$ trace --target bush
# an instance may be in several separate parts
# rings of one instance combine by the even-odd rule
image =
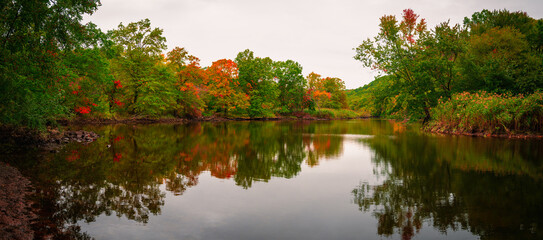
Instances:
[[[453,95],[450,100],[444,102],[440,99],[437,106],[431,110],[432,118],[427,127],[430,130],[443,132],[470,133],[508,134],[523,133],[542,133],[543,127],[543,93],[537,92],[527,96],[521,95],[495,94],[483,92],[471,93],[466,92]]]

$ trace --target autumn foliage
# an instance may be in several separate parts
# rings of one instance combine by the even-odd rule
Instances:
[[[235,80],[238,76],[238,72],[237,65],[233,60],[222,59],[221,60],[215,61],[206,71],[209,77],[204,83],[208,87],[209,101],[213,107],[212,109],[225,114],[229,112],[237,111],[247,109],[249,105],[249,95],[242,93],[239,89],[239,83]]]
[[[338,109],[344,109],[348,108],[347,99],[345,93],[345,84],[341,79],[329,77],[323,78],[318,74],[311,72],[306,78],[308,82],[308,86],[311,91],[312,97],[316,103],[317,107],[329,108]]]

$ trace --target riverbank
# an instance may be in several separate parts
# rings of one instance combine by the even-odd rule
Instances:
[[[72,142],[77,142],[85,144],[93,142],[100,136],[96,133],[82,130],[78,130],[74,131],[70,130],[60,130],[57,128],[49,128],[44,131],[40,131],[33,129],[9,126],[0,126],[0,153],[6,153],[8,154],[13,152],[22,151],[28,147],[34,147],[44,151],[55,152],[59,150],[65,144]]]
[[[28,198],[32,194],[30,190],[31,186],[30,181],[26,178],[15,168],[5,163],[0,162],[0,187],[3,191],[0,191],[0,239],[34,239],[34,232],[32,229],[32,221],[37,217],[31,208],[32,203]]]
[[[70,119],[61,119],[57,120],[58,127],[49,127],[44,130],[39,130],[22,127],[10,126],[0,126],[0,152],[12,151],[14,149],[21,147],[36,147],[42,150],[53,152],[58,151],[65,143],[72,142],[89,143],[95,140],[99,137],[96,133],[80,130],[75,131],[69,130],[71,126],[98,125],[131,124],[181,124],[197,122],[216,122],[239,121],[320,121],[335,120],[358,119],[371,118],[368,116],[362,116],[351,110],[318,109],[314,111],[297,112],[286,115],[278,115],[275,117],[259,117],[255,118],[245,117],[226,117],[218,115],[200,117],[191,119],[187,118],[150,118],[146,117],[138,118],[134,117],[124,118],[113,118],[109,119],[81,117]]]
[[[71,119],[62,119],[56,121],[62,126],[74,125],[84,125],[88,124],[92,125],[125,124],[144,124],[167,123],[178,124],[192,122],[212,122],[235,121],[270,121],[293,120],[338,120],[364,118],[370,118],[370,116],[364,115],[349,109],[336,109],[320,108],[322,109],[311,110],[307,110],[285,114],[276,113],[276,115],[272,117],[254,117],[232,116],[226,116],[218,115],[204,116],[196,118],[185,118],[163,117],[155,118],[143,117],[107,118],[109,119],[97,118],[82,117]]]
[[[471,132],[451,131],[446,129],[434,128],[423,127],[423,131],[429,133],[445,135],[467,136],[476,137],[487,137],[500,138],[523,139],[543,139],[543,134],[527,133],[508,133],[510,134],[502,133],[477,132]]]

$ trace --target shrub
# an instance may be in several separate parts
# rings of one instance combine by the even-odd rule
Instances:
[[[453,95],[449,100],[444,102],[440,99],[437,106],[431,110],[432,119],[427,127],[431,130],[445,132],[472,133],[507,134],[536,132],[541,133],[543,129],[543,93],[537,92],[527,96],[522,95],[496,94],[483,92],[470,93],[466,92]]]

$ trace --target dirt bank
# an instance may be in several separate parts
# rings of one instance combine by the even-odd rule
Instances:
[[[31,203],[28,199],[31,194],[30,181],[23,176],[17,169],[0,161],[0,239],[34,239],[34,233],[31,226],[33,220],[37,217],[31,209]]]
[[[466,132],[462,132],[458,131],[458,132],[442,130],[440,129],[435,129],[423,128],[424,131],[430,133],[440,134],[445,135],[460,135],[464,136],[481,137],[490,137],[501,138],[522,139],[543,139],[543,135],[539,134],[527,133],[519,133],[501,134],[497,134],[481,132],[472,132],[474,133]]]

